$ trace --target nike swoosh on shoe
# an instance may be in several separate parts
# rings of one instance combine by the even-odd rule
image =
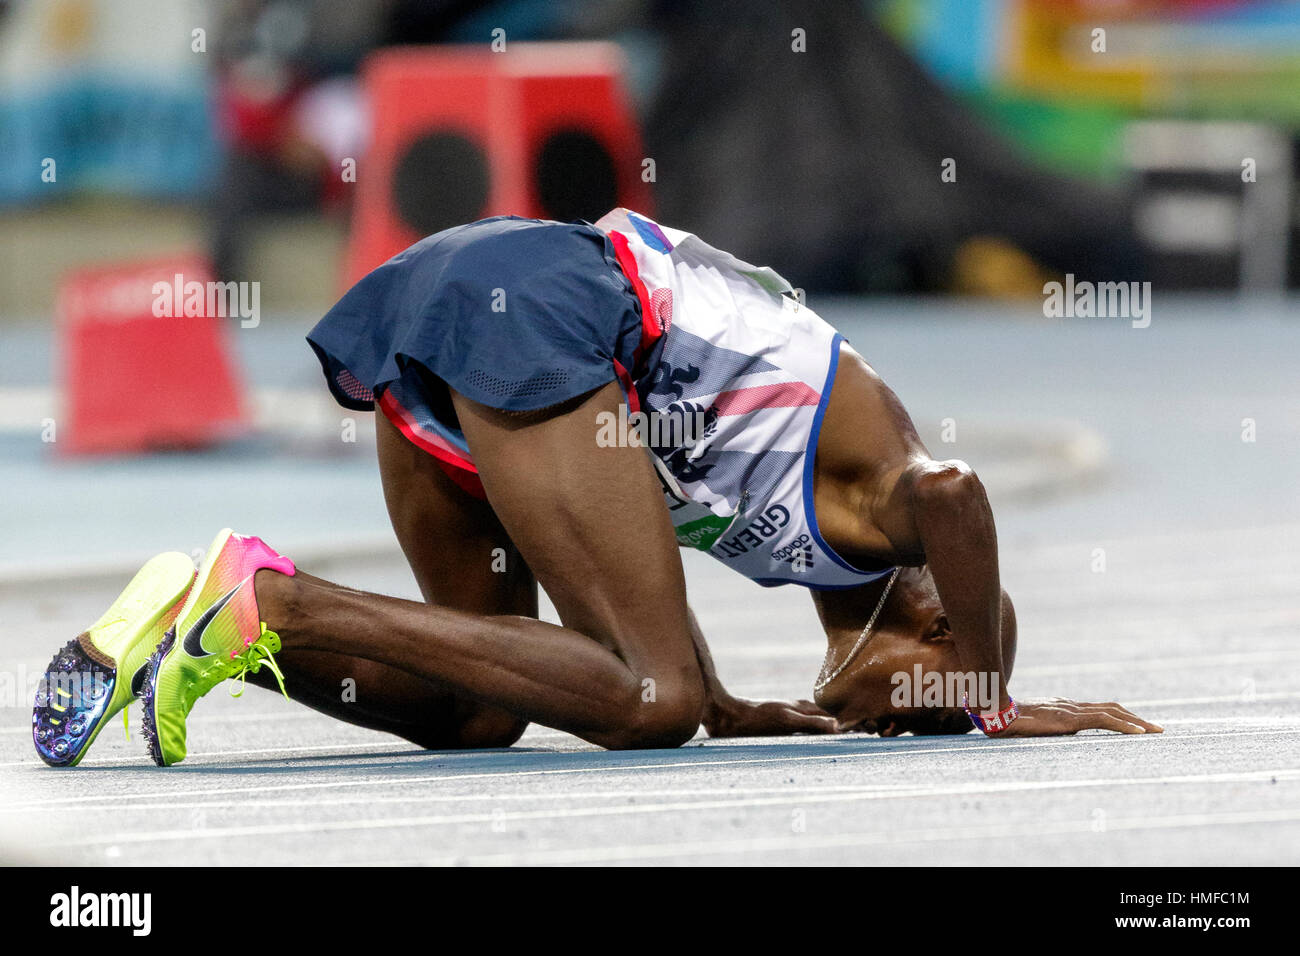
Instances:
[[[204,651],[201,643],[202,637],[207,627],[219,612],[230,600],[243,584],[240,584],[230,590],[204,612],[187,631],[182,643],[183,650],[190,656],[197,659],[208,656],[211,652]]]

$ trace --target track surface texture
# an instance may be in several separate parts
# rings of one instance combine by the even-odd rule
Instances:
[[[712,741],[701,735],[680,750],[607,753],[540,726],[509,751],[425,752],[397,739],[346,726],[256,688],[234,701],[220,687],[199,703],[190,721],[190,759],[166,770],[148,763],[133,707],[131,740],[110,725],[80,768],[54,772],[38,762],[30,745],[30,689],[51,653],[96,618],[126,580],[109,571],[61,582],[54,573],[60,554],[84,563],[202,546],[222,523],[318,557],[304,568],[353,586],[414,597],[414,584],[393,543],[383,547],[383,506],[367,439],[328,455],[256,441],[194,459],[173,456],[81,464],[56,461],[30,432],[5,431],[0,478],[9,490],[3,560],[19,571],[24,540],[52,572],[0,580],[0,856],[9,861],[108,864],[1117,864],[1295,864],[1300,856],[1300,386],[1300,308],[1157,300],[1150,329],[1109,318],[1046,323],[977,306],[839,302],[818,306],[900,393],[935,455],[966,458],[987,479],[999,521],[1004,583],[1017,604],[1021,637],[1013,693],[1118,701],[1166,727],[1164,735],[1034,739],[830,737]],[[726,685],[749,697],[808,697],[824,648],[810,600],[796,588],[758,589],[698,554],[685,554],[689,590]],[[290,319],[239,345],[256,369],[283,367],[309,387],[312,360]],[[1063,452],[1062,437],[1093,436],[1105,460]],[[958,441],[946,446],[938,439],[943,419],[954,419]],[[1255,421],[1255,441],[1242,441],[1244,418]],[[40,336],[16,339],[40,357]],[[349,549],[367,533],[381,546]]]

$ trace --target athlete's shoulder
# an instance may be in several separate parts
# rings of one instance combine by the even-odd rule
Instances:
[[[631,239],[639,239],[640,243],[657,253],[669,255],[688,238],[693,238],[691,234],[662,225],[644,214],[622,207],[618,207],[601,217],[594,225],[606,233],[617,232]]]

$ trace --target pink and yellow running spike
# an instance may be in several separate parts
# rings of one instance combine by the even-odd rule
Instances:
[[[151,655],[144,688],[144,733],[150,755],[160,767],[178,763],[186,757],[186,720],[196,701],[223,680],[257,672],[264,663],[272,671],[284,693],[283,677],[272,655],[281,648],[279,637],[262,622],[254,591],[254,574],[264,568],[293,576],[295,564],[269,547],[258,537],[240,535],[224,528],[216,537],[205,556],[189,596],[174,625]]]

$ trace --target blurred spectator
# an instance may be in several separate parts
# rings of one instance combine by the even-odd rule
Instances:
[[[339,165],[345,157],[356,157],[363,144],[364,121],[355,81],[349,76],[382,31],[381,5],[336,0],[235,0],[223,7],[216,31],[217,115],[224,152],[212,200],[212,253],[217,274],[226,280],[244,273],[243,248],[258,215],[301,211],[338,205],[346,195]]]
[[[513,40],[559,38],[569,33],[570,4],[535,0],[232,0],[222,6],[217,31],[217,115],[225,150],[211,205],[212,253],[217,274],[229,280],[244,272],[243,251],[260,215],[341,209],[349,193],[340,168],[344,159],[358,157],[364,146],[366,121],[355,74],[364,56],[377,46],[449,42],[486,42],[493,26],[502,26]]]

